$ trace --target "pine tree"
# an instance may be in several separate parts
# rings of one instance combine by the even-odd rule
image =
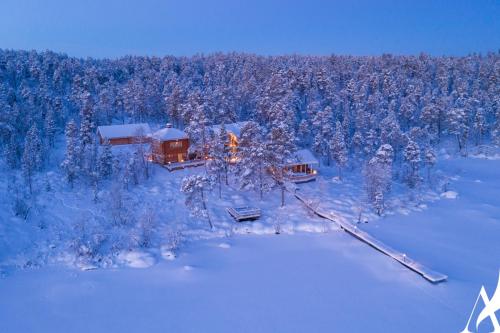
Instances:
[[[348,160],[348,153],[345,142],[344,137],[344,132],[341,123],[337,120],[335,133],[332,138],[330,142],[330,153],[332,158],[336,164],[338,168],[339,172],[339,178],[342,179],[342,168],[344,168]]]
[[[353,136],[352,139],[352,150],[354,154],[354,156],[356,160],[361,160],[362,156],[363,156],[364,146],[364,140],[363,136],[360,131],[356,131]]]
[[[100,178],[106,179],[110,177],[112,173],[113,167],[113,157],[111,149],[111,144],[110,146],[109,141],[107,141],[103,144],[99,158],[99,161],[98,170]]]
[[[475,132],[476,138],[476,145],[480,145],[482,142],[484,136],[487,131],[487,125],[485,117],[485,112],[483,108],[478,108],[476,113],[474,119],[473,127]]]
[[[380,136],[381,142],[386,144],[390,144],[393,149],[397,152],[400,151],[400,148],[403,144],[403,135],[400,129],[400,125],[394,112],[389,112],[389,114],[381,121],[380,126]]]
[[[165,101],[168,119],[170,119],[175,126],[179,126],[181,115],[181,102],[182,104],[181,95],[181,90],[176,83],[171,93],[165,93],[165,98],[164,96]]]
[[[185,202],[186,206],[189,208],[191,216],[205,219],[209,224],[210,228],[213,229],[213,225],[211,221],[207,206],[206,197],[205,192],[211,189],[212,184],[209,177],[205,175],[192,175],[183,178],[182,182],[181,191],[186,195]]]
[[[310,138],[310,126],[307,120],[304,119],[300,122],[298,130],[298,135],[303,143],[306,144],[307,144]]]
[[[371,156],[375,151],[380,141],[376,130],[374,129],[370,129],[366,134],[365,138],[365,142],[364,149],[366,155]]]
[[[424,157],[424,162],[427,167],[427,176],[429,183],[431,179],[431,170],[434,165],[435,165],[436,161],[436,156],[434,150],[430,147],[429,147],[425,150]]]
[[[466,114],[463,108],[451,108],[448,113],[448,127],[449,133],[456,137],[460,153],[461,151],[462,153],[466,146],[466,142],[468,134],[468,130],[466,122],[467,121]]]
[[[419,145],[410,139],[403,152],[405,161],[408,167],[408,174],[407,181],[408,185],[412,188],[416,186],[420,180],[420,176],[418,175],[420,162],[421,162],[420,151]]]
[[[268,165],[266,159],[266,145],[263,139],[264,137],[263,132],[259,125],[252,121],[248,121],[241,131],[241,136],[239,142],[239,149],[237,154],[238,160],[236,172],[239,180],[240,187],[243,189],[256,189],[259,193],[261,201],[264,193],[271,189],[272,183],[267,171]]]
[[[143,175],[145,179],[149,179],[150,173],[150,164],[147,159],[148,154],[146,143],[147,145],[147,138],[143,128],[141,128],[134,134],[136,139],[134,141],[135,146],[134,157],[136,161],[138,172]]]
[[[80,138],[81,146],[82,150],[91,145],[94,140],[94,135],[95,129],[93,103],[90,93],[86,92],[83,97],[82,108],[80,112],[80,117],[81,121],[80,128]]]
[[[322,111],[318,112],[316,116],[313,121],[313,125],[316,130],[316,133],[313,140],[313,149],[315,153],[322,157],[327,157],[327,165],[330,165],[330,160],[329,141],[333,135],[333,128],[332,124],[333,120],[333,112],[331,107],[327,105]]]
[[[374,157],[369,160],[364,169],[365,183],[368,198],[376,210],[378,215],[382,215],[384,208],[384,202],[386,194],[390,191],[392,175],[392,166],[394,155],[394,151],[390,145],[384,143],[377,151]]]
[[[45,124],[44,129],[45,127],[45,136],[48,142],[50,148],[54,146],[54,142],[56,131],[56,125],[54,117],[54,112],[52,108],[51,108],[46,115]]]
[[[207,156],[207,144],[208,131],[207,122],[202,106],[192,116],[189,122],[189,125],[185,128],[185,132],[188,134],[190,141],[190,150],[194,152],[200,152],[203,157]]]
[[[265,159],[273,178],[280,188],[281,190],[281,205],[284,206],[284,198],[286,175],[285,165],[296,149],[293,133],[289,128],[285,122],[281,122],[274,127],[273,126],[267,136],[265,152]]]
[[[221,198],[222,179],[222,175],[225,174],[225,181],[228,186],[228,172],[230,156],[228,147],[229,137],[224,124],[222,124],[219,130],[212,134],[209,146],[209,154],[210,158],[207,162],[207,170],[210,174],[214,175],[217,180],[218,186],[219,198]]]
[[[25,141],[24,150],[22,158],[22,167],[23,175],[27,184],[28,184],[30,193],[32,193],[32,188],[33,178],[35,171],[41,169],[42,159],[42,146],[40,138],[40,134],[36,125],[33,124],[27,134]]]
[[[494,124],[493,123],[493,128],[491,132],[492,138],[493,143],[498,147],[500,147],[500,107],[496,115],[496,120]]]
[[[7,144],[6,151],[5,150],[7,164],[10,168],[15,169],[19,164],[19,145],[15,137],[14,133],[11,133]]]
[[[128,190],[130,185],[138,185],[139,181],[137,169],[137,162],[135,158],[129,154],[126,154],[125,159],[124,157],[125,163],[125,164],[122,177],[124,187]]]
[[[427,105],[423,108],[420,116],[420,120],[430,129],[428,130],[440,140],[441,135],[441,131],[443,114],[442,109],[439,105],[432,101]]]
[[[65,157],[61,165],[62,169],[64,170],[66,179],[72,188],[79,171],[79,158],[78,154],[79,150],[78,143],[78,131],[75,122],[71,120],[67,124],[65,129],[66,143],[66,150]]]
[[[377,215],[381,216],[383,212],[385,207],[384,200],[384,193],[380,188],[376,188],[378,189],[375,189],[373,199],[373,205],[376,211]]]

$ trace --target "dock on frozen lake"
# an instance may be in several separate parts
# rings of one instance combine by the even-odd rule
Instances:
[[[337,224],[342,229],[354,237],[397,261],[401,264],[420,275],[430,282],[435,283],[444,282],[447,278],[447,276],[438,272],[432,270],[410,258],[405,254],[393,249],[375,238],[369,234],[361,230],[351,223],[337,219],[329,214],[318,211],[317,209],[311,206],[307,200],[300,195],[293,192],[292,194],[317,216],[327,219]]]

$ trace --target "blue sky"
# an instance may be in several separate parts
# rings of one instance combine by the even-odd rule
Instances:
[[[2,0],[0,8],[0,48],[54,50],[81,57],[116,57],[128,54],[143,55],[189,55],[197,53],[226,52],[234,51],[264,54],[332,54],[375,55],[383,53],[408,54],[429,53],[435,55],[462,55],[474,52],[498,51],[500,47],[500,0],[411,1],[365,0],[339,1],[305,0],[216,0],[141,0]]]

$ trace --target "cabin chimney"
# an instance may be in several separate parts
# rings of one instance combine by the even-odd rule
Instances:
[[[172,124],[171,123],[167,123],[166,126],[166,128],[172,128]]]

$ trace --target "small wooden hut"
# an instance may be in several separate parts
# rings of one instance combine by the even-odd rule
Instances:
[[[315,169],[319,164],[318,160],[314,156],[311,151],[305,149],[296,151],[291,158],[287,162],[284,166],[284,170],[287,176],[288,180],[293,182],[298,183],[306,182],[315,180],[317,175],[317,170]]]

